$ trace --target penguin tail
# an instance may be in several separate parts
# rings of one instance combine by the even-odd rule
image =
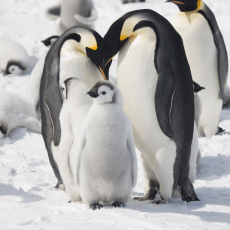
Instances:
[[[88,26],[92,26],[94,24],[98,17],[97,11],[93,5],[91,12],[91,15],[89,17],[85,17],[78,14],[75,14],[74,16],[75,20],[84,25]]]

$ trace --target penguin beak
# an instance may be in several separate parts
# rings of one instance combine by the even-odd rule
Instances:
[[[105,80],[107,80],[106,76],[104,72],[100,66],[98,64],[98,67]]]
[[[167,0],[166,3],[169,2],[171,2],[177,4],[184,4],[185,6],[185,3],[179,1]]]
[[[96,98],[100,95],[98,93],[93,91],[91,91],[87,92],[88,95],[93,98]]]

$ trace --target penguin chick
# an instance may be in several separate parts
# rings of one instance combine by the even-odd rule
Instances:
[[[113,83],[106,81],[100,81],[88,92],[89,96],[93,98],[94,102],[87,115],[82,126],[77,151],[76,169],[74,175],[76,185],[79,186],[80,195],[83,203],[89,205],[92,210],[99,209],[103,206],[98,202],[107,202],[111,201],[114,207],[122,206],[127,202],[132,188],[136,185],[137,177],[137,163],[133,136],[132,125],[123,109],[123,101],[121,92]]]
[[[0,72],[2,72],[4,76],[7,75],[11,76],[18,75],[28,74],[31,71],[37,60],[34,56],[30,57],[24,47],[19,44],[16,42],[9,39],[4,38],[0,38]]]
[[[89,88],[83,81],[76,78],[66,79],[63,86],[62,86],[64,97],[63,105],[61,110],[60,117],[61,126],[62,134],[60,144],[58,150],[53,150],[55,161],[57,162],[63,182],[65,187],[65,191],[69,194],[71,201],[79,201],[80,199],[78,188],[74,183],[73,171],[75,166],[76,150],[75,146],[79,143],[79,137],[82,124],[93,102],[92,98],[91,98],[86,94],[89,90]]]
[[[4,137],[5,136],[9,136],[13,129],[17,128],[18,127],[23,127],[27,128],[27,129],[37,133],[41,133],[41,124],[36,119],[36,114],[34,109],[32,105],[24,98],[18,94],[12,92],[4,91],[0,91],[0,139]]]

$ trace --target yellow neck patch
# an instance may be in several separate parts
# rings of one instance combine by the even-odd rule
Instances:
[[[95,44],[94,46],[88,47],[93,50],[97,50],[97,44]]]
[[[121,35],[120,37],[120,41],[126,40],[125,39],[129,36],[126,35]]]
[[[202,4],[202,0],[198,0],[197,5],[197,9],[199,9],[200,8]]]

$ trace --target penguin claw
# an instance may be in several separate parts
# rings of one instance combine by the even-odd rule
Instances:
[[[118,207],[124,207],[124,204],[121,202],[115,202],[111,205],[114,206],[115,208]]]
[[[159,199],[161,200],[154,200],[150,203],[158,204],[156,205],[164,204],[167,202],[163,199]]]
[[[154,200],[156,196],[157,192],[156,190],[150,189],[148,193],[143,197],[134,197],[133,200],[142,201],[150,200]]]
[[[91,204],[90,207],[90,209],[94,210],[99,209],[99,211],[101,207],[102,209],[103,205],[100,203],[94,203],[96,204]]]

